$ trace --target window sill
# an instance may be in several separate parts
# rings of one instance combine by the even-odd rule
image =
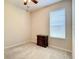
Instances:
[[[56,39],[61,40],[59,39],[65,40],[67,38],[62,38],[52,37],[48,37],[51,39]]]

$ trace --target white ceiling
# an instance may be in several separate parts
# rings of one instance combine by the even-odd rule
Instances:
[[[62,0],[37,0],[38,2],[38,4],[34,4],[33,2],[28,3],[28,4],[30,7],[28,9],[29,11],[33,11],[43,7],[46,7],[47,6],[55,3],[60,1]],[[6,0],[13,4],[23,9],[27,10],[27,7],[28,6],[24,5],[24,0]]]

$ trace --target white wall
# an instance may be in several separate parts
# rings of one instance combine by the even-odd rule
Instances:
[[[67,15],[66,20],[67,24],[66,25],[66,33],[67,37],[66,35],[66,40],[58,39],[51,39],[50,37],[49,41],[49,45],[54,46],[61,48],[63,48],[71,51],[72,49],[72,41],[71,34],[72,36],[72,32],[71,28],[72,30],[71,21],[71,0],[66,1],[68,0],[61,2],[60,2],[56,4],[54,4],[50,6],[43,8],[42,8],[39,10],[34,11],[31,13],[32,15],[31,14],[32,18],[32,41],[34,42],[38,41],[36,40],[37,38],[36,37],[38,34],[47,35],[49,34],[49,19],[50,21],[49,16],[49,12],[60,8],[65,7],[66,9],[66,17]]]
[[[23,43],[30,42],[30,40],[34,42],[38,41],[35,39],[37,39],[36,37],[38,34],[47,35],[49,34],[49,19],[50,21],[49,16],[49,12],[60,8],[65,7],[66,9],[66,14],[67,12],[66,16],[67,15],[66,19],[67,25],[66,24],[67,28],[66,26],[67,33],[66,36],[67,34],[67,39],[65,40],[59,39],[61,40],[57,39],[51,39],[50,37],[49,41],[49,45],[58,47],[67,49],[68,50],[72,50],[72,40],[71,35],[72,33],[71,28],[72,30],[71,26],[72,28],[71,23],[71,1],[69,0],[68,1],[62,2],[55,4],[52,5],[38,10],[31,12],[31,14],[20,8],[7,2],[5,2],[5,18],[4,16],[5,20],[4,19],[5,23],[5,27],[4,25],[5,31],[4,29],[5,33],[5,47],[13,46],[19,44]],[[32,40],[31,37],[31,33],[32,35]],[[31,28],[32,29],[32,33],[31,30]],[[31,23],[32,21],[32,24]],[[31,27],[32,25],[32,28]]]
[[[4,29],[6,30],[4,30],[5,34],[5,41],[4,39],[5,43],[5,47],[8,47],[16,45],[23,43],[29,42],[31,38],[31,24],[30,13],[25,11],[26,10],[21,9],[18,7],[16,7],[16,6],[9,3],[5,1],[5,18],[4,16],[5,20],[4,19],[5,23]]]

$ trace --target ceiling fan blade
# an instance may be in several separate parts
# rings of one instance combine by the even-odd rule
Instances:
[[[34,2],[36,4],[39,2],[35,0],[32,0],[32,2]]]

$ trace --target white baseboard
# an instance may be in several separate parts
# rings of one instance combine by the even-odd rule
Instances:
[[[26,43],[27,42],[22,42],[17,44],[16,44],[3,48],[6,49],[12,48],[18,46],[19,46]]]
[[[53,46],[49,45],[49,47],[58,49],[64,51],[71,53],[72,53],[72,51],[62,48],[55,46]]]
[[[11,48],[22,45],[27,43],[27,42],[24,42],[20,43],[13,45],[6,47],[3,49],[7,49]],[[62,48],[55,46],[53,46],[49,45],[49,47],[58,49],[64,51],[71,53],[72,53],[72,51]],[[28,42],[28,43],[29,43],[30,42]]]

